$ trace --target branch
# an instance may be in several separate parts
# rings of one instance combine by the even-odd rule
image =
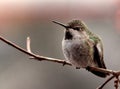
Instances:
[[[42,56],[34,54],[35,53],[32,53],[30,45],[30,39],[31,38],[27,37],[26,46],[27,44],[27,50],[24,49],[15,44],[10,41],[9,41],[1,36],[0,35],[0,40],[11,46],[24,53],[30,56],[31,58],[32,56],[32,59],[40,61],[45,60],[43,61],[48,61],[53,62],[60,63],[60,64],[72,66],[72,64],[66,61],[59,59],[47,57]],[[116,79],[114,83],[115,84],[115,88],[117,89],[118,87],[118,83],[120,83],[120,81],[118,77],[119,77],[120,73],[120,71],[115,71],[107,69],[100,68],[94,67],[88,66],[90,67],[86,67],[86,69],[91,70],[102,72],[107,74],[111,74],[114,76],[110,77],[106,82],[105,80],[105,84],[104,82],[99,88],[96,89],[101,89],[111,80],[115,77],[116,77]]]
[[[49,61],[59,63],[65,65],[70,65],[71,67],[71,63],[67,62],[63,60],[53,58],[41,56],[37,55],[33,53],[29,52],[31,50],[27,51],[26,50],[11,42],[1,36],[0,35],[0,40],[1,40],[11,46],[24,53],[35,58],[35,60],[42,61],[42,60],[47,61]],[[29,49],[29,48],[28,47],[28,49]]]
[[[112,76],[106,80],[103,84],[98,87],[97,89],[103,89],[104,86],[111,80],[115,77],[114,75]]]

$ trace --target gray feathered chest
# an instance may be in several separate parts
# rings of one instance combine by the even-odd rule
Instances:
[[[84,67],[91,66],[93,61],[93,56],[90,55],[93,55],[93,51],[90,46],[93,46],[89,44],[88,43],[86,40],[87,39],[82,39],[78,37],[78,38],[70,40],[69,39],[67,40],[68,39],[64,40],[63,38],[62,44],[63,52],[66,59],[71,62],[74,66],[79,67]]]

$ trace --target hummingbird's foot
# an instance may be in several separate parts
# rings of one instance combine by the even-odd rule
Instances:
[[[64,61],[63,64],[64,67],[66,65],[66,61]]]
[[[87,65],[86,70],[90,71],[90,66],[88,66]]]
[[[80,67],[76,67],[76,69],[80,69]]]
[[[86,70],[90,71],[90,66],[88,66],[87,65]]]

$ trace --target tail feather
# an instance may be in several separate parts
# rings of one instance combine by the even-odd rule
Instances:
[[[96,75],[97,76],[104,78],[108,76],[106,75],[110,75],[109,74],[97,71],[93,70],[89,70],[91,69],[88,67],[85,69]]]
[[[106,74],[101,72],[93,71],[89,71],[96,75],[100,77],[104,78],[108,75]]]

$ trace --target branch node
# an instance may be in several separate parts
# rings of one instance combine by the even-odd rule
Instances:
[[[66,61],[63,61],[63,66],[65,66],[67,64]]]

